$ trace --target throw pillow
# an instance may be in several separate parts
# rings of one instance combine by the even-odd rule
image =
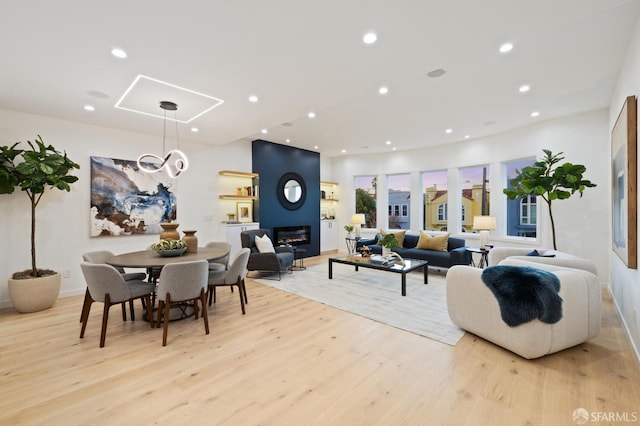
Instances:
[[[428,234],[423,231],[420,231],[420,236],[416,248],[421,249],[448,252],[448,242],[449,234],[438,235],[436,236],[432,236]]]
[[[526,254],[526,256],[532,256],[536,257],[540,256],[539,252],[538,251],[534,249],[534,250]]]
[[[261,237],[256,236],[255,239],[255,243],[257,248],[260,253],[275,253],[275,250],[272,242],[268,235],[267,236],[266,234]]]
[[[403,242],[405,237],[406,231],[386,231],[381,229],[379,235],[383,236],[389,233],[393,234],[398,243],[399,248],[403,247]],[[380,244],[380,238],[379,237],[377,243]]]

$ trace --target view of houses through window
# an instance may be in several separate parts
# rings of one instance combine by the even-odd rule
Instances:
[[[483,215],[490,215],[489,178],[489,167],[485,165],[477,166],[460,169],[460,180],[462,184],[461,203],[461,232],[476,232],[473,228],[473,220],[474,216]]]
[[[460,211],[453,214],[459,214],[461,221],[461,232],[477,232],[473,227],[473,217],[479,215],[499,215],[499,212],[491,212],[490,199],[489,165],[478,165],[459,169],[459,181],[462,189],[459,202]],[[416,223],[422,223],[422,229],[434,231],[448,231],[449,207],[448,174],[446,170],[421,172],[422,190],[422,218],[418,218]],[[387,212],[389,229],[411,229],[411,174],[386,175],[388,196]],[[507,235],[519,237],[536,237],[537,223],[537,201],[535,195],[520,199],[507,201]],[[366,223],[363,228],[377,228],[377,177],[372,175],[353,177],[356,194],[356,205],[355,212],[365,214]],[[508,185],[517,171],[536,162],[535,157],[504,163]]]
[[[531,237],[535,238],[537,234],[537,201],[535,196],[529,196],[507,201],[507,235],[512,236],[527,237]],[[510,182],[515,176],[517,171],[534,164],[536,160],[534,157],[529,159],[519,160],[506,163],[506,167],[507,185],[510,186]]]
[[[410,213],[411,179],[410,174],[400,174],[398,175],[391,175],[387,176],[388,197],[388,224],[390,229],[410,229]]]

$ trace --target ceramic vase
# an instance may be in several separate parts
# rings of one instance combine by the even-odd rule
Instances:
[[[170,222],[168,223],[159,223],[163,230],[160,234],[160,239],[167,239],[180,240],[180,235],[177,229],[180,224]]]
[[[391,249],[386,247],[382,247],[382,255],[386,257],[390,256],[391,252]]]
[[[196,253],[198,249],[198,238],[195,236],[196,230],[184,230],[184,235],[183,240],[186,244],[186,253]]]

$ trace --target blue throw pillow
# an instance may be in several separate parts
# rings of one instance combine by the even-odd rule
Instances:
[[[536,250],[534,250],[526,254],[526,256],[541,256],[539,252]]]

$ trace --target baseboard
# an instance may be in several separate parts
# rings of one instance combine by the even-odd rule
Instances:
[[[638,362],[638,366],[640,367],[640,352],[638,348],[635,344],[632,338],[631,332],[626,322],[619,306],[610,286],[609,285],[605,285],[614,303],[615,309],[619,319],[621,322],[627,338],[633,350],[636,357],[636,361]]]

